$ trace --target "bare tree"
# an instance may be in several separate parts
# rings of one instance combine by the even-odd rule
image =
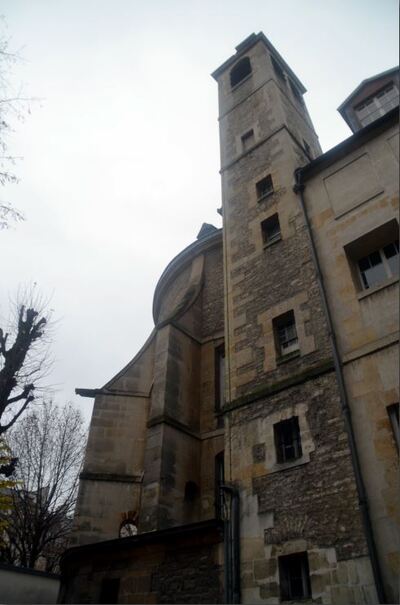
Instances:
[[[8,152],[8,138],[13,129],[13,124],[18,121],[23,121],[30,110],[30,104],[33,99],[26,97],[20,85],[16,87],[14,83],[13,73],[15,65],[22,60],[19,52],[13,52],[10,48],[10,41],[5,32],[6,26],[4,18],[0,17],[0,184],[3,185],[18,182],[17,178],[13,171],[14,164],[17,158]],[[10,204],[0,199],[0,230],[9,227],[12,222],[24,220],[23,214]]]
[[[13,312],[8,331],[0,327],[0,435],[10,429],[16,421],[40,392],[43,379],[47,374],[51,366],[51,360],[49,355],[50,313],[47,309],[48,304],[32,292],[24,292],[15,303],[12,303]]]
[[[10,489],[12,504],[11,514],[7,517],[8,523],[3,531],[3,545],[0,549],[0,558],[4,562],[31,568],[40,566],[48,571],[55,571],[59,558],[66,546],[68,534],[71,528],[72,516],[76,500],[79,475],[82,462],[86,438],[82,416],[79,411],[70,404],[60,408],[51,402],[45,402],[27,413],[7,435],[7,441],[12,452],[18,459],[14,478],[17,484]]]

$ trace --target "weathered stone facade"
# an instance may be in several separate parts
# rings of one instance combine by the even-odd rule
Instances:
[[[395,602],[399,560],[396,452],[386,407],[398,402],[395,349],[397,324],[393,316],[399,280],[393,275],[371,291],[360,288],[357,260],[393,236],[398,192],[394,168],[396,159],[394,117],[387,116],[323,155],[302,97],[305,88],[263,34],[249,36],[213,75],[219,86],[223,230],[204,225],[197,240],[169,264],[156,287],[153,309],[155,329],[139,354],[114,378],[98,391],[79,390],[82,395],[96,396],[70,551],[64,557],[63,602],[98,602],[103,580],[118,580],[118,602],[214,602],[275,603],[299,600],[324,604],[355,603]],[[135,537],[117,539],[125,523],[139,533]],[[218,520],[222,515],[225,525],[225,545]],[[240,519],[237,515],[235,493],[240,499]]]

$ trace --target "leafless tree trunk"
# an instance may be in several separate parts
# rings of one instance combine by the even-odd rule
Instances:
[[[82,463],[86,437],[81,413],[70,404],[61,408],[50,402],[46,402],[26,414],[6,436],[13,455],[17,457],[18,461],[14,477],[17,481],[17,485],[11,489],[12,507],[3,539],[3,547],[0,551],[2,561],[31,568],[38,567],[39,558],[47,571],[53,571],[57,565],[59,557],[66,546],[67,537],[71,527],[73,512],[76,500],[80,468]]]
[[[9,430],[34,399],[41,386],[41,381],[48,372],[51,364],[48,351],[49,315],[39,297],[27,293],[21,297],[29,301],[28,305],[21,302],[15,304],[15,313],[8,332],[0,327],[0,435]]]

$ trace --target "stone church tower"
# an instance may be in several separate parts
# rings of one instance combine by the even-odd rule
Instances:
[[[388,602],[396,600],[397,524],[396,441],[399,436],[398,396],[389,359],[394,359],[395,323],[389,316],[398,292],[396,227],[395,138],[395,105],[398,82],[391,71],[367,81],[367,95],[376,94],[379,118],[324,155],[303,100],[305,88],[263,33],[251,35],[236,48],[236,53],[211,74],[218,83],[223,230],[204,224],[195,241],[172,260],[158,281],[153,303],[154,331],[132,361],[100,389],[77,389],[79,395],[96,398],[70,547],[63,557],[61,602],[111,603],[275,603],[304,601],[323,604]],[[364,118],[372,101],[363,99],[361,86],[349,111]],[[360,363],[380,369],[360,386]],[[366,328],[359,301],[373,309]],[[338,349],[335,331],[349,347]],[[327,297],[326,282],[339,301]],[[351,415],[354,411],[359,424],[354,433]],[[343,365],[347,364],[347,385],[343,377]],[[344,244],[337,235],[347,230]],[[311,195],[305,199],[305,180]]]
[[[370,587],[372,601],[374,589],[349,447],[343,420],[328,331],[303,214],[293,187],[295,169],[319,155],[321,150],[303,99],[304,87],[263,34],[252,35],[236,48],[237,53],[212,74],[218,83],[224,237],[227,373],[225,416],[225,466],[227,479],[241,488],[241,543],[242,593],[244,602],[261,602],[283,596],[278,584],[278,575],[287,577],[287,598],[300,598],[312,597],[325,600],[330,589],[331,573],[338,564],[345,570],[357,566]],[[291,588],[291,577],[297,575],[304,579],[300,594]],[[338,585],[338,594],[347,588]]]

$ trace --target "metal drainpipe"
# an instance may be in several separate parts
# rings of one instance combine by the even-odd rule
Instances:
[[[351,416],[351,411],[349,406],[342,365],[340,358],[329,305],[314,239],[312,232],[304,199],[305,186],[302,180],[302,168],[295,170],[295,181],[294,192],[299,195],[301,205],[311,246],[312,257],[321,294],[323,308],[327,323],[329,336],[332,348],[335,370],[337,378],[341,405],[346,430],[348,437],[349,445],[362,517],[371,564],[379,603],[387,603],[384,588],[381,571],[374,538],[370,516],[366,491],[362,475]]]
[[[231,485],[223,484],[220,489],[230,494],[230,514],[229,519],[224,519],[224,569],[225,585],[224,589],[225,603],[231,603],[236,604],[240,603],[240,508],[239,491]]]

